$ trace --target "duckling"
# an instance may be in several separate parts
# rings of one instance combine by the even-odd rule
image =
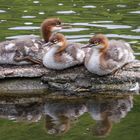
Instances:
[[[44,41],[40,40],[42,39],[30,37],[26,38],[18,39],[9,41],[5,41],[0,43],[0,64],[14,64],[18,65],[25,64],[29,64],[36,63],[41,64],[42,62],[42,60],[41,59],[37,59],[36,56],[36,55],[40,56],[38,54],[41,49],[41,52],[43,48],[43,44],[47,43],[49,39],[51,36],[62,28],[60,19],[56,18],[52,18],[44,20],[42,24],[41,25],[41,29],[42,35],[44,39]]]
[[[126,64],[131,62],[135,60],[135,56],[133,55],[133,51],[129,44],[124,41],[120,40],[111,40],[109,41],[107,37],[102,34],[98,34],[94,36],[89,40],[89,44],[85,47],[92,47],[90,52],[85,57],[85,67],[92,73],[102,76],[102,75],[106,75],[110,74],[114,72],[125,65]]]
[[[68,46],[67,43],[67,41],[64,35],[59,33],[58,33],[54,35],[50,38],[48,45],[51,47],[44,56],[43,59],[43,65],[48,68],[53,69],[60,70],[68,68],[72,66],[74,66],[82,63],[80,61],[76,59],[68,53],[65,51]]]

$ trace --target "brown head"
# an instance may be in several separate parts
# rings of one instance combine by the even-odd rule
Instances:
[[[108,115],[109,115],[108,111],[106,112],[101,113],[102,120],[96,122],[96,124],[93,129],[92,131],[93,135],[97,136],[98,137],[105,137],[110,134],[110,133],[112,129],[112,121],[110,120]]]
[[[98,34],[94,36],[89,40],[89,44],[90,48],[91,46],[96,47],[94,48],[101,50],[99,51],[103,51],[107,49],[109,45],[109,42],[107,37],[102,34]]]
[[[57,33],[53,35],[49,40],[50,43],[53,44],[58,44],[56,45],[60,47],[59,48],[57,52],[61,52],[65,50],[67,46],[67,41],[64,35],[60,33]]]
[[[44,20],[41,25],[41,29],[42,35],[46,43],[48,42],[50,37],[53,32],[56,32],[62,29],[61,22],[59,18],[50,18],[45,20]]]
[[[67,133],[70,128],[71,122],[70,124],[70,119],[64,115],[62,114],[57,116],[58,117],[57,121],[52,119],[50,116],[46,115],[46,119],[45,122],[46,120],[45,126],[47,130],[48,134],[53,135],[61,135]]]

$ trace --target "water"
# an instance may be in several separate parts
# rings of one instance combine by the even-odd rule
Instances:
[[[131,94],[126,96],[112,97],[108,97],[96,96],[89,99],[48,99],[44,97],[16,98],[5,98],[1,98],[0,103],[0,130],[1,140],[6,139],[12,139],[11,136],[15,135],[14,139],[24,139],[25,137],[28,139],[48,139],[46,138],[55,139],[59,138],[66,139],[87,139],[85,138],[92,139],[105,138],[109,140],[116,139],[120,136],[124,139],[139,139],[140,135],[139,134],[139,121],[140,121],[139,117],[140,113],[139,110],[140,106],[139,101],[140,97],[134,98]]]
[[[102,33],[107,35],[111,39],[115,38],[116,39],[121,39],[125,40],[130,43],[133,48],[135,52],[140,53],[140,22],[140,1],[136,0],[131,1],[127,0],[123,0],[119,2],[117,0],[113,1],[112,0],[106,1],[100,0],[102,1],[86,0],[87,1],[81,0],[74,0],[68,1],[62,0],[58,2],[54,0],[46,0],[48,1],[42,0],[38,1],[28,0],[24,2],[16,0],[8,0],[6,3],[5,0],[1,0],[0,11],[0,29],[1,33],[0,40],[2,41],[6,39],[10,39],[14,36],[29,35],[29,34],[40,35],[40,31],[39,28],[41,23],[45,18],[52,17],[59,17],[63,22],[68,23],[73,27],[70,29],[61,30],[66,36],[69,40],[77,42],[87,43],[87,42],[92,35],[96,33]],[[136,57],[139,58],[139,56]]]
[[[49,100],[44,97],[30,98],[0,98],[0,140],[9,140],[36,139],[40,140],[49,139],[68,139],[72,140],[83,139],[99,139],[98,137],[110,140],[120,139],[123,140],[140,140],[139,127],[140,97],[126,96],[119,98],[107,98],[97,97],[92,99],[58,100]],[[125,0],[118,1],[118,0],[99,1],[91,0],[69,0],[71,1],[62,0],[58,1],[54,0],[37,0],[39,1],[31,0],[22,1],[16,0],[0,0],[0,41],[3,41],[7,39],[13,39],[22,37],[28,35],[40,36],[40,24],[45,18],[54,17],[59,17],[64,23],[68,23],[73,27],[70,29],[63,29],[61,32],[66,36],[68,40],[83,43],[87,43],[90,37],[96,33],[102,33],[106,35],[111,39],[122,39],[130,43],[138,59],[140,59],[140,0],[134,0],[133,1]]]

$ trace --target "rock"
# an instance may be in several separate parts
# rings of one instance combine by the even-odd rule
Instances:
[[[137,61],[137,62],[126,65],[125,67],[119,70],[114,74],[105,76],[98,76],[89,72],[82,66],[76,67],[61,71],[54,71],[48,72],[48,74],[47,75],[42,77],[43,82],[47,83],[49,88],[53,89],[69,91],[81,92],[85,92],[90,91],[88,92],[111,91],[126,91],[139,90],[140,78],[140,61]]]
[[[47,89],[64,91],[68,91],[67,93],[63,91],[63,95],[69,96],[72,95],[85,95],[85,94],[89,96],[92,93],[112,93],[112,91],[118,93],[123,93],[127,94],[127,93],[135,91],[139,92],[140,76],[140,62],[139,60],[137,61],[129,64],[125,66],[114,74],[105,76],[98,76],[87,71],[85,67],[83,65],[74,67],[64,70],[50,70],[42,66],[36,65],[14,66],[1,66],[0,69],[0,80],[1,94],[4,93],[36,93],[34,94],[42,93],[46,92]],[[90,92],[87,94],[85,93]]]

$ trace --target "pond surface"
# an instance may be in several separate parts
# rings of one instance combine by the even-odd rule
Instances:
[[[13,98],[5,99],[0,96],[0,140],[23,140],[27,139],[31,140],[60,139],[66,140],[89,139],[98,139],[103,138],[109,140],[140,140],[140,134],[139,132],[140,128],[140,97],[127,96],[119,98],[108,98],[96,97],[91,99],[71,100],[49,100],[44,97],[34,98]],[[61,32],[66,36],[68,40],[76,42],[87,43],[90,37],[96,33],[102,33],[106,35],[111,39],[122,39],[130,43],[134,51],[137,58],[140,59],[140,0],[132,0],[134,1],[126,0],[108,0],[106,1],[102,0],[98,1],[92,0],[58,0],[60,1],[52,0],[28,0],[24,1],[14,0],[0,0],[0,41],[8,40],[22,37],[28,35],[40,36],[40,24],[45,18],[54,17],[59,17],[64,23],[68,23],[73,27],[69,29],[63,29]]]
[[[109,140],[118,140],[118,137],[121,137],[121,140],[138,140],[140,137],[139,131],[140,121],[140,101],[139,103],[140,97],[138,96],[137,98],[130,95],[125,96],[114,97],[108,97],[96,96],[89,99],[71,99],[67,100],[57,99],[48,99],[44,97],[20,98],[5,98],[7,99],[1,98],[0,103],[0,140],[12,140],[33,139],[41,140],[48,139],[68,139],[72,140],[83,139],[96,139],[103,138]]]
[[[111,40],[112,38],[119,39],[123,39],[129,42],[132,46],[135,51],[136,55],[140,55],[140,23],[140,1],[138,0],[128,1],[130,0],[110,0],[106,1],[100,0],[101,1],[89,0],[68,0],[70,1],[62,0],[58,1],[54,0],[28,0],[24,1],[14,0],[1,0],[0,5],[0,30],[1,34],[0,39],[2,41],[6,39],[11,39],[18,38],[23,36],[32,34],[40,36],[40,32],[39,30],[41,22],[46,18],[53,17],[59,17],[65,23],[69,23],[73,27],[69,29],[63,29],[62,31],[66,36],[68,40],[78,42],[86,43],[93,34],[98,33],[102,33],[107,35]]]

